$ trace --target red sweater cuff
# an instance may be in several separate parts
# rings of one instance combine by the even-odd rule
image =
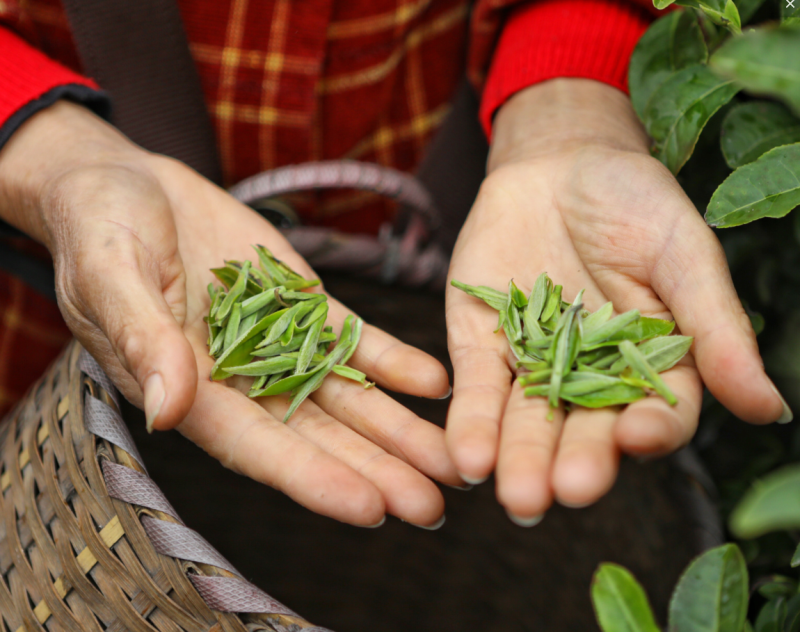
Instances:
[[[481,101],[480,120],[487,137],[491,138],[492,117],[497,109],[516,92],[537,83],[559,77],[587,78],[603,82],[627,93],[627,70],[630,57],[637,42],[649,25],[649,18],[645,11],[626,0],[537,0],[514,10],[507,21],[495,51]]]
[[[55,88],[68,85],[80,86],[94,90],[99,89],[93,81],[74,72],[52,60],[6,28],[0,27],[0,58],[6,62],[0,64],[0,127],[4,125],[19,111],[28,104],[38,99]]]

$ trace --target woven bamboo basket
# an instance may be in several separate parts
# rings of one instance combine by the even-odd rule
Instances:
[[[74,632],[83,631],[190,632],[321,631],[243,579],[233,566],[197,533],[186,527],[150,477],[119,413],[119,395],[95,361],[74,341],[1,425],[0,504],[0,617],[4,632]]]

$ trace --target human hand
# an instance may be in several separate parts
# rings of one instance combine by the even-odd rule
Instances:
[[[210,306],[206,286],[214,278],[208,269],[221,265],[224,259],[256,259],[250,244],[262,243],[303,276],[316,276],[270,223],[179,162],[145,152],[80,106],[61,101],[31,118],[0,152],[0,205],[7,220],[48,246],[55,263],[59,304],[69,328],[104,368],[128,400],[145,409],[149,425],[161,431],[174,427],[229,468],[279,489],[311,510],[361,526],[377,525],[387,512],[417,525],[434,525],[443,513],[442,495],[428,476],[451,485],[463,485],[446,453],[443,430],[422,420],[377,389],[366,390],[333,374],[285,425],[280,421],[289,404],[285,398],[248,399],[241,391],[247,388],[246,381],[211,382],[205,316]],[[447,372],[435,359],[366,324],[360,344],[350,363],[382,387],[425,397],[440,397],[448,392]],[[338,331],[349,310],[331,299],[329,321]]]
[[[550,421],[545,398],[526,399],[514,378],[515,361],[502,332],[495,333],[497,312],[452,286],[446,291],[449,346],[455,372],[454,389],[447,425],[447,446],[461,476],[470,483],[486,478],[496,467],[497,497],[514,520],[522,525],[534,525],[554,500],[570,507],[591,504],[607,492],[615,481],[620,451],[639,456],[665,455],[690,441],[699,418],[703,382],[720,402],[740,418],[755,423],[791,420],[791,413],[763,370],[753,330],[734,289],[720,243],[667,169],[647,154],[647,139],[624,93],[590,80],[565,79],[546,82],[518,93],[503,106],[496,117],[487,177],[454,250],[449,277],[469,284],[490,286],[504,291],[511,277],[527,295],[542,270],[563,287],[566,301],[585,287],[584,304],[593,311],[610,299],[620,313],[637,307],[643,315],[675,320],[681,333],[695,337],[691,356],[662,376],[680,401],[672,408],[661,397],[650,397],[623,408],[558,410]]]

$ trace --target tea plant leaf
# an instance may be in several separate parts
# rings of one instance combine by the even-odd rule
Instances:
[[[598,623],[604,632],[659,632],[660,629],[656,623],[651,608],[644,590],[631,573],[621,566],[609,563],[601,563],[594,575],[591,586],[591,597]]]
[[[471,296],[481,299],[488,305],[494,309],[499,311],[505,308],[507,297],[505,293],[493,289],[486,286],[472,286],[455,280],[451,280],[451,285],[463,291]]]
[[[782,468],[755,481],[731,514],[728,526],[737,538],[753,538],[772,531],[800,528],[800,465],[790,465]]]
[[[599,309],[583,319],[583,331],[584,337],[588,337],[601,325],[607,322],[610,318],[613,312],[613,304],[608,302]]]
[[[748,602],[748,573],[745,561],[738,547],[734,544],[726,544],[707,551],[693,561],[683,573],[672,595],[669,606],[669,630],[676,632],[740,632],[745,624]]]
[[[798,545],[792,557],[791,562],[791,567],[794,568],[800,566],[800,545]]]
[[[694,338],[687,336],[665,336],[651,339],[643,342],[637,347],[652,368],[659,373],[669,370],[682,359],[689,350]],[[628,364],[626,359],[622,358],[612,364],[610,368],[612,372],[622,371]]]
[[[790,599],[786,605],[786,615],[781,632],[800,632],[800,595],[796,595]]]
[[[745,224],[764,217],[780,218],[786,215],[800,203],[800,142],[772,149],[753,162],[736,169],[717,189],[709,202],[705,216],[706,221],[711,227],[725,228]]]
[[[780,103],[765,101],[751,101],[733,107],[723,121],[721,131],[721,148],[727,164],[733,169],[752,162],[771,149],[800,141],[800,119],[796,118]]]
[[[736,5],[739,13],[742,26],[745,26],[755,14],[764,2],[764,0],[736,0]]]
[[[755,623],[755,632],[783,632],[787,611],[786,598],[779,598],[768,602],[761,608]]]
[[[717,77],[707,66],[696,64],[675,72],[654,91],[644,112],[643,121],[653,141],[652,153],[676,175],[691,155],[699,137],[708,120],[741,89],[731,81]]]
[[[680,6],[695,8],[704,12],[716,24],[724,26],[736,34],[740,33],[742,24],[738,10],[733,0],[654,0],[653,4],[658,9],[663,9],[674,3]]]
[[[645,379],[652,384],[655,390],[672,406],[676,405],[678,400],[663,380],[648,362],[639,349],[630,341],[621,341],[619,348],[620,351],[630,367],[641,375]]]
[[[782,575],[775,575],[771,577],[763,578],[761,581],[767,580],[758,587],[758,593],[767,599],[775,599],[779,597],[789,597],[797,592],[797,583],[790,578]]]
[[[632,403],[646,397],[646,392],[641,388],[622,383],[621,383],[583,395],[562,395],[563,399],[573,404],[589,408],[600,408],[625,404]]]
[[[641,119],[647,104],[654,91],[676,71],[693,64],[703,63],[707,61],[708,51],[694,11],[675,11],[655,21],[640,39],[635,48],[630,61],[628,77],[632,105]]]
[[[730,39],[713,54],[709,61],[710,68],[719,75],[734,81],[741,87],[753,93],[771,95],[784,101],[796,114],[800,114],[800,67],[797,62],[800,57],[800,29],[789,26],[763,27],[751,30],[739,37]]]

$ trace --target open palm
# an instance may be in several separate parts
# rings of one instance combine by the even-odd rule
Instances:
[[[452,287],[448,288],[447,311],[450,350],[455,370],[454,394],[447,425],[448,445],[460,473],[467,481],[481,480],[496,467],[498,499],[521,524],[533,524],[555,499],[571,507],[595,502],[615,481],[620,451],[641,455],[663,454],[678,448],[692,437],[698,420],[702,393],[701,377],[715,396],[738,416],[752,422],[771,422],[781,415],[782,405],[762,369],[753,331],[732,286],[723,251],[715,237],[666,168],[644,153],[600,145],[584,144],[578,147],[504,165],[488,176],[456,246],[449,278],[504,289],[511,277],[526,294],[539,274],[546,271],[570,301],[585,287],[584,305],[593,311],[609,300],[619,312],[637,308],[646,316],[675,320],[681,333],[695,337],[691,356],[663,375],[680,402],[673,408],[660,397],[650,397],[623,408],[558,410],[550,421],[545,398],[525,398],[519,385],[512,382],[515,362],[502,332],[493,333],[497,322],[494,310]]]

